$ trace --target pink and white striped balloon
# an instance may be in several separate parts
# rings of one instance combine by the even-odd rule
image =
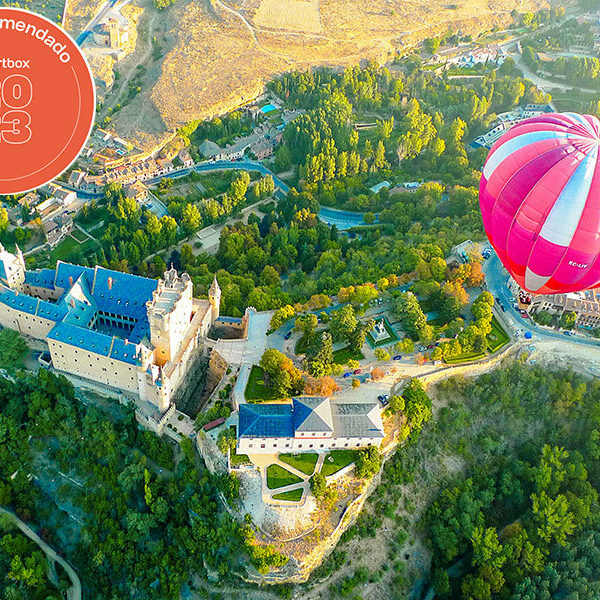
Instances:
[[[494,144],[486,160],[480,184],[480,204],[485,230],[501,261],[521,287],[531,292],[545,294],[579,291],[597,286],[600,282],[600,163],[599,158],[600,122],[595,116],[570,113],[555,113],[528,119],[513,127]]]

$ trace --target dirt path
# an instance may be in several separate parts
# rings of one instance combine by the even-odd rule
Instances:
[[[72,585],[67,592],[67,596],[68,600],[81,600],[82,596],[82,589],[80,579],[75,571],[56,551],[45,543],[29,526],[10,511],[0,506],[0,513],[6,516],[15,523],[18,528],[29,538],[37,544],[47,556],[50,562],[58,562],[70,578]]]
[[[226,5],[220,0],[216,0],[216,4],[226,11],[232,14],[236,17],[241,20],[244,25],[250,32],[255,43],[260,50],[272,56],[285,60],[289,64],[293,64],[295,61],[285,56],[267,49],[260,42],[256,34],[256,30],[250,22],[239,12]]]
[[[152,50],[152,40],[154,28],[158,13],[154,12],[148,23],[147,32],[142,41],[141,35],[138,38],[136,48],[133,55],[136,59],[134,63],[129,67],[127,75],[123,79],[118,89],[112,91],[106,96],[98,121],[101,121],[107,114],[109,108],[113,108],[116,105],[132,79],[136,73],[138,65],[145,65],[150,62],[149,60]],[[138,51],[143,43],[144,48],[141,54],[137,56]]]

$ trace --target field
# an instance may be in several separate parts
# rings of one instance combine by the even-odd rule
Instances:
[[[320,472],[325,476],[333,475],[356,460],[358,456],[358,452],[355,450],[332,450],[326,457]]]
[[[57,23],[61,23],[64,6],[64,0],[27,0],[19,2],[8,0],[0,0],[0,7],[14,7],[26,9],[40,14]]]
[[[302,487],[297,489],[291,490],[286,492],[275,494],[271,497],[275,500],[280,500],[294,502],[298,502],[302,499],[303,491]]]
[[[487,337],[488,341],[488,348],[491,353],[495,352],[510,341],[510,338],[495,317],[493,317],[491,325],[492,329],[490,333]]]
[[[469,362],[483,358],[486,355],[483,353],[479,353],[472,351],[470,352],[464,352],[459,355],[444,359],[446,363],[454,365]]]
[[[358,352],[354,351],[348,347],[334,351],[334,361],[339,364],[345,365],[351,360],[360,360],[364,359],[363,353],[359,351]]]
[[[258,402],[268,400],[274,400],[279,398],[264,384],[264,371],[260,366],[253,365],[245,391],[245,397],[248,402]]]
[[[260,5],[254,17],[254,22],[257,26],[271,29],[308,32],[316,33],[321,32],[322,28],[318,0],[287,0],[284,4],[279,0],[261,0]]]
[[[253,99],[263,91],[264,83],[280,72],[326,64],[334,66],[353,65],[366,58],[383,62],[392,58],[398,50],[455,26],[464,34],[487,31],[495,25],[506,25],[510,19],[510,11],[517,6],[516,0],[476,0],[451,5],[443,0],[417,0],[409,3],[398,0],[308,0],[225,0],[199,3],[194,0],[178,0],[168,9],[160,12],[147,2],[138,27],[139,34],[136,50],[117,65],[120,76],[114,88],[125,88],[140,64],[147,68],[141,92],[112,116],[110,128],[144,148],[154,147],[170,139],[173,131],[192,120],[210,118],[225,113]],[[99,3],[87,5],[81,0],[75,0],[69,7],[68,29],[76,33]],[[541,0],[524,0],[518,7],[520,12],[535,10],[543,4]],[[109,93],[106,105],[115,105],[119,99]],[[104,106],[100,116],[107,115]]]
[[[314,471],[318,458],[317,453],[303,453],[299,454],[279,454],[279,460],[304,473],[307,475],[312,475]]]
[[[85,243],[80,243],[71,236],[67,236],[59,245],[50,252],[50,263],[53,264],[59,260],[76,263],[89,252],[95,248],[98,243],[94,240],[88,239]]]
[[[276,464],[272,464],[267,467],[267,487],[270,489],[276,489],[297,483],[301,483],[302,479]]]

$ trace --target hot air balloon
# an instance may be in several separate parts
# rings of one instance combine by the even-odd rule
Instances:
[[[600,122],[595,116],[570,113],[551,113],[525,120],[514,126],[495,143],[486,160],[480,184],[480,204],[485,230],[502,263],[522,288],[537,294],[563,293],[584,290],[600,284],[600,163],[599,158]]]

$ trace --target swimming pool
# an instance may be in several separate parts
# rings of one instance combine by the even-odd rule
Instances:
[[[262,107],[261,107],[260,111],[264,114],[266,114],[275,110],[277,110],[277,107],[270,103],[266,105]]]

